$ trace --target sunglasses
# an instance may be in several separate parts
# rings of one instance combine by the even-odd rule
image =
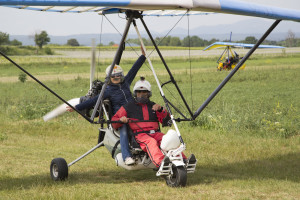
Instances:
[[[137,93],[148,93],[148,91],[146,90],[136,90]]]
[[[109,77],[113,78],[117,78],[122,76],[120,75],[112,75]]]

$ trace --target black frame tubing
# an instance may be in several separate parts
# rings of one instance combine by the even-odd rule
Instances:
[[[174,110],[175,109],[182,117],[184,117],[185,120],[187,120],[187,117],[185,116],[184,115],[181,111],[177,108],[166,98],[165,97],[166,102],[172,106]]]
[[[179,110],[176,106],[175,108],[175,105],[174,105],[165,97],[166,102],[172,106],[172,108],[176,110],[183,118],[184,116],[184,120],[188,120],[186,116],[180,111]],[[171,80],[170,80],[166,82],[161,85],[161,88],[165,85],[172,82]],[[179,120],[181,119],[179,118],[178,118]]]
[[[59,99],[69,106],[74,110],[88,121],[91,123],[93,123],[93,121],[91,121],[88,117],[84,115],[74,107],[65,100],[52,90],[40,81],[27,71],[16,63],[3,53],[0,50],[0,54],[13,64],[29,76],[38,83],[54,95]]]
[[[117,51],[116,53],[110,69],[107,76],[106,76],[104,85],[103,85],[100,93],[95,106],[91,117],[90,120],[94,121],[94,119],[98,108],[101,103],[102,105],[104,92],[107,86],[110,79],[110,76],[116,63],[119,59],[122,53],[123,49],[123,43],[124,43],[126,38],[131,24],[133,20],[134,14],[134,12],[127,12],[126,15],[127,13],[128,20],[122,36],[122,38]],[[99,113],[101,112],[102,108],[101,106],[99,109],[100,109]],[[128,16],[129,14],[129,18]]]
[[[125,42],[123,42],[122,46],[122,50],[116,61],[116,64],[119,65],[120,63],[121,58],[124,50],[125,50]]]
[[[176,82],[167,65],[163,57],[154,40],[149,30],[142,17],[141,15],[140,19],[145,29],[153,44],[156,50],[164,65],[169,75],[172,82],[175,86],[183,101],[191,116],[192,118],[193,116],[193,114],[185,99]]]
[[[212,93],[207,99],[198,109],[195,113],[194,112],[193,119],[195,119],[201,113],[210,102],[218,93],[232,77],[245,62],[252,54],[265,39],[273,30],[279,23],[282,20],[276,20],[265,33],[259,40],[249,51],[243,58],[230,73],[221,83]]]

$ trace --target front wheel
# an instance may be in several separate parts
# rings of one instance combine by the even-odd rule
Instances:
[[[50,169],[50,173],[51,177],[54,181],[62,180],[65,180],[68,176],[68,166],[66,160],[62,158],[56,158],[51,161]]]
[[[173,187],[182,187],[186,186],[187,180],[187,173],[185,168],[183,167],[185,166],[178,166],[172,165],[172,170],[173,174],[165,177],[166,182],[168,186]]]

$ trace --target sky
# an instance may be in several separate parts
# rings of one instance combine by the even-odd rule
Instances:
[[[96,34],[103,33],[115,33],[117,32],[113,26],[108,22],[106,18],[95,13],[82,13],[78,14],[66,13],[55,13],[23,10],[1,7],[0,5],[0,16],[1,20],[0,25],[0,31],[5,32],[11,35],[33,35],[43,30],[47,31],[48,35],[60,36],[64,36],[76,34]],[[266,22],[271,22],[272,20],[235,15],[221,14],[210,14],[212,15],[200,16],[194,16],[189,18],[189,28],[192,29],[201,26],[206,26],[222,24],[232,24],[239,21],[250,19],[265,20]],[[144,17],[144,19],[151,31],[159,32],[163,32],[172,28],[176,22],[181,18],[179,17]],[[300,0],[240,0],[243,1],[269,5],[300,10]],[[106,16],[112,22],[119,32],[123,32],[123,28],[125,24],[125,19],[121,16],[115,14]],[[178,27],[187,29],[187,18],[180,21],[177,26]],[[296,26],[300,32],[300,23],[293,22],[290,27]],[[101,27],[101,22],[102,24],[102,30]]]

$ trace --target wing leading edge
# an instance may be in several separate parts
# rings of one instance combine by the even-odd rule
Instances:
[[[300,8],[297,10],[281,8],[270,6],[266,6],[258,4],[242,2],[234,0],[220,0],[221,10],[222,11],[226,12],[224,13],[241,14],[239,15],[253,16],[265,18],[275,19],[288,20],[296,21],[300,22]]]
[[[15,6],[21,7],[34,6],[52,6],[91,7],[103,7],[125,9],[149,11],[150,10],[185,10],[211,12],[233,14],[240,15],[253,16],[257,17],[274,19],[279,20],[288,20],[300,22],[300,9],[296,10],[262,5],[258,4],[244,2],[237,0],[0,0],[0,5]]]

